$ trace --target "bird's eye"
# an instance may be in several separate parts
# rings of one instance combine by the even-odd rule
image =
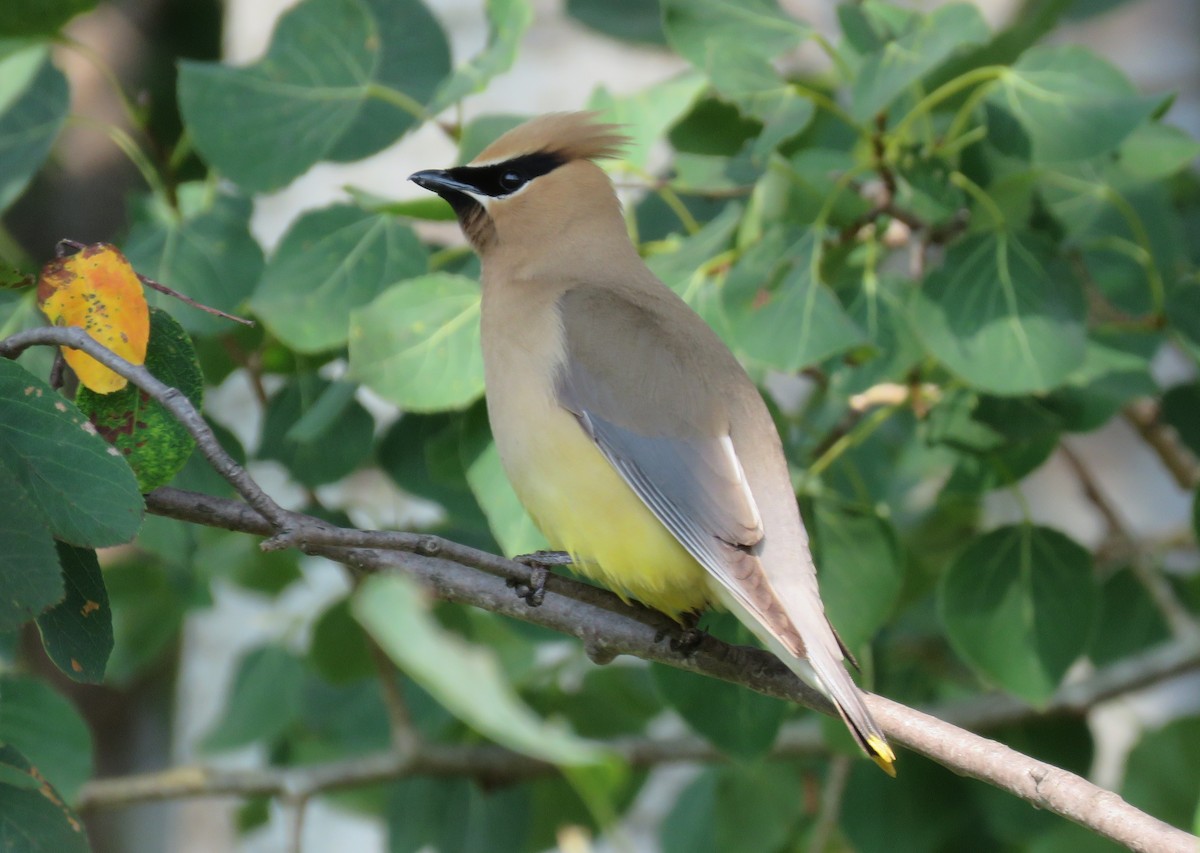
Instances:
[[[500,176],[499,181],[500,187],[506,192],[514,192],[525,184],[526,180],[523,175],[515,171],[506,171]]]

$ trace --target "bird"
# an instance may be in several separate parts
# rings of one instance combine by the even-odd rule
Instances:
[[[816,571],[777,428],[757,387],[732,352],[705,321],[647,267],[630,237],[613,183],[596,161],[617,156],[628,142],[618,126],[602,122],[594,112],[562,112],[538,116],[503,134],[463,166],[417,171],[408,180],[446,200],[481,262],[481,331],[487,412],[502,464],[520,501],[553,547],[569,553],[576,571],[677,620],[715,605],[727,608],[801,678],[828,697],[865,754],[894,777],[895,754],[843,664],[848,653],[823,611]]]

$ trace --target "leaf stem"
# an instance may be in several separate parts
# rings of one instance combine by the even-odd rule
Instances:
[[[863,442],[899,410],[899,406],[890,405],[879,408],[864,418],[847,433],[840,437],[811,464],[805,473],[806,480],[818,477],[826,470],[842,455],[847,451]]]
[[[101,131],[121,150],[137,169],[153,194],[162,201],[168,209],[175,209],[166,186],[150,158],[127,131],[114,125],[89,117],[72,113],[68,120],[75,124]]]
[[[823,109],[857,131],[864,136],[869,134],[869,129],[858,121],[839,105],[829,96],[818,90],[803,84],[789,81],[788,86],[794,93],[810,100],[814,105]]]
[[[116,96],[124,113],[132,126],[144,132],[146,127],[144,118],[125,91],[114,71],[99,53],[92,46],[80,41],[65,33],[59,33],[54,40],[65,49],[74,51],[88,61],[103,78]]]
[[[961,172],[955,171],[950,176],[951,183],[968,193],[988,214],[996,230],[1006,229],[1007,223],[1002,211],[993,199],[977,184]]]
[[[407,94],[397,89],[375,82],[367,84],[366,91],[368,97],[375,98],[398,108],[421,122],[427,122],[432,119],[422,103]]]
[[[1165,304],[1165,288],[1161,273],[1155,260],[1149,235],[1140,217],[1129,201],[1111,185],[1094,183],[1057,172],[1046,170],[1040,176],[1047,181],[1083,195],[1089,195],[1108,203],[1126,220],[1135,241],[1144,254],[1142,265],[1145,269],[1155,313],[1162,314]]]
[[[949,81],[921,99],[895,126],[890,134],[892,147],[904,140],[911,125],[922,116],[932,111],[937,105],[970,87],[994,81],[1009,73],[1010,69],[1005,66],[992,65],[973,69]]]

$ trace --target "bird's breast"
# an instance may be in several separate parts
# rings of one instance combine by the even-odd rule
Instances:
[[[483,336],[487,404],[492,431],[502,463],[520,501],[554,548],[570,552],[576,560],[575,570],[600,582],[624,597],[632,597],[671,615],[704,608],[711,600],[705,571],[675,539],[606,460],[572,414],[557,404],[554,375],[561,355],[561,332],[556,323],[540,324],[536,311],[527,316],[520,330],[496,325],[498,315],[490,315],[485,297]]]

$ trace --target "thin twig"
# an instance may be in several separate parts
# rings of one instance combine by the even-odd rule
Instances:
[[[302,793],[286,800],[286,805],[291,808],[292,812],[288,830],[289,836],[287,849],[289,853],[303,853],[303,833],[308,804],[312,793]]]
[[[139,388],[169,411],[188,431],[195,440],[200,451],[218,473],[234,487],[250,506],[273,525],[276,531],[285,531],[289,515],[271,499],[246,472],[222,447],[203,417],[182,392],[165,384],[155,377],[143,366],[133,364],[102,345],[80,327],[41,327],[20,332],[0,341],[0,357],[15,359],[31,346],[59,346],[81,350]]]
[[[418,747],[419,735],[406,701],[396,666],[388,655],[378,645],[368,634],[365,639],[380,680],[391,731],[392,748],[400,755],[413,751]]]
[[[1133,549],[1133,539],[1120,515],[1104,493],[1091,471],[1069,443],[1064,439],[1059,445],[1059,452],[1072,470],[1082,489],[1086,498],[1104,519],[1108,535],[1120,548]]]
[[[143,275],[137,274],[138,279],[147,287],[174,298],[200,311],[250,327],[254,327],[257,323],[250,319],[237,316],[199,302],[184,294]]]
[[[491,785],[508,784],[559,772],[554,766],[495,745],[423,743],[406,755],[392,749],[355,758],[298,767],[228,770],[195,766],[90,781],[84,785],[79,802],[80,809],[99,809],[161,799],[232,796],[313,796],[326,791],[357,787],[418,774],[443,777],[464,776]],[[1083,681],[1063,688],[1042,712],[1009,697],[989,696],[929,708],[927,713],[984,730],[1014,725],[1037,717],[1080,716],[1094,705],[1200,666],[1200,649],[1175,642],[1105,668]],[[718,763],[729,758],[699,735],[685,735],[673,738],[625,737],[604,744],[634,769],[678,763]],[[828,747],[818,720],[811,718],[786,725],[767,757],[778,761],[828,754]]]
[[[824,787],[819,811],[810,836],[808,848],[809,853],[823,853],[826,849],[837,825],[843,799],[852,766],[851,759],[845,756],[835,756],[829,763],[828,775]]]
[[[1137,431],[1155,453],[1181,489],[1192,490],[1200,480],[1200,469],[1195,460],[1179,443],[1176,437],[1161,423],[1158,406],[1151,404],[1134,404],[1125,407],[1122,411],[1123,416]]]

